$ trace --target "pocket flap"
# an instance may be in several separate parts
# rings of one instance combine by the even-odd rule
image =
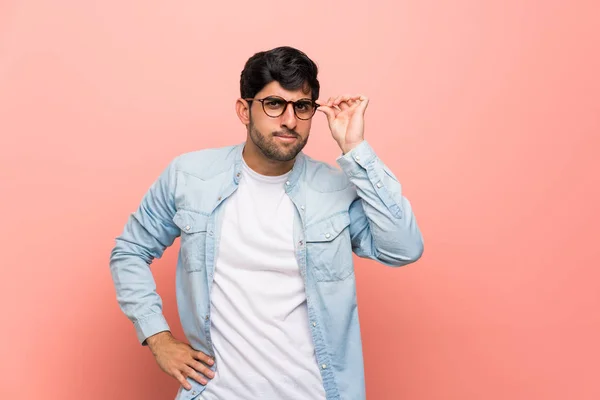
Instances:
[[[306,228],[306,242],[328,242],[334,240],[350,223],[350,218],[348,212],[343,212],[311,225]]]
[[[189,233],[194,233],[206,231],[207,228],[208,216],[203,214],[188,210],[178,210],[173,218],[173,222],[180,228],[182,232]]]

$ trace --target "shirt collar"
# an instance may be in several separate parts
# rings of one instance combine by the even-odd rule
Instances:
[[[288,179],[285,183],[286,187],[286,190],[293,188],[297,183],[305,166],[306,158],[302,150],[296,157],[293,167],[289,175]],[[235,152],[233,178],[235,185],[239,184],[240,179],[242,170],[242,153],[246,142],[244,142],[235,146]]]

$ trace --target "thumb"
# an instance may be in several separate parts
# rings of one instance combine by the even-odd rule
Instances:
[[[320,111],[326,115],[329,122],[331,122],[335,117],[335,113],[333,109],[329,107],[324,105],[320,105],[317,109],[317,111]]]

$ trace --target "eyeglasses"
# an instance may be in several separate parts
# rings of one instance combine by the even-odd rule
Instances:
[[[294,101],[289,101],[277,96],[269,96],[262,99],[246,98],[247,101],[253,101],[253,100],[261,102],[263,110],[268,117],[276,118],[282,115],[287,108],[287,105],[291,103],[296,117],[301,120],[308,120],[313,117],[319,105],[314,101],[310,99],[301,99]]]

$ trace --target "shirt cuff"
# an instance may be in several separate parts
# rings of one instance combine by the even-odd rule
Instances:
[[[145,318],[137,320],[134,325],[137,335],[138,339],[142,345],[146,345],[146,339],[149,337],[161,332],[170,330],[169,326],[165,318],[162,314],[153,314]]]
[[[365,139],[360,144],[347,153],[338,157],[336,161],[341,168],[347,175],[352,176],[356,175],[366,169],[366,166],[376,158],[376,154],[370,145]]]

